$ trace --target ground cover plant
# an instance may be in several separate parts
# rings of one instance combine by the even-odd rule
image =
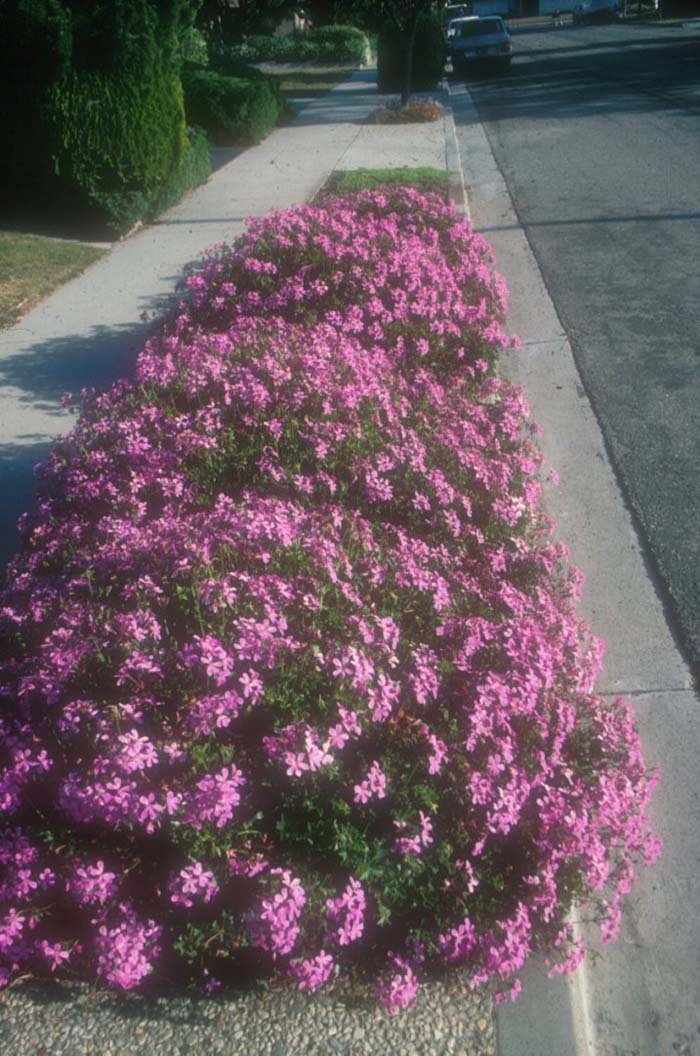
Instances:
[[[400,101],[376,109],[369,116],[370,123],[377,124],[400,124],[433,122],[444,117],[444,109],[441,104],[433,100],[419,101],[415,100],[402,107]]]
[[[102,395],[84,393],[81,419],[43,467],[44,492],[2,596],[0,768],[0,970],[5,983],[21,972],[87,975],[124,990],[197,979],[211,991],[232,978],[271,971],[307,991],[345,977],[376,994],[390,1014],[412,1002],[421,978],[457,966],[501,997],[518,993],[518,972],[533,949],[545,952],[553,972],[572,969],[582,957],[567,914],[575,902],[597,917],[605,939],[613,937],[636,868],[659,852],[644,813],[654,781],[644,766],[629,704],[592,693],[602,650],[573,612],[579,581],[541,512],[537,452],[523,397],[495,374],[498,350],[513,343],[502,327],[506,296],[483,243],[439,196],[410,189],[359,192],[255,220],[235,247],[217,246],[190,276],[180,313],[143,349],[135,376]]]

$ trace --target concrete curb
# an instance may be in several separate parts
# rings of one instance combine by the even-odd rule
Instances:
[[[540,1049],[540,1032],[542,1025],[562,1056],[594,1056],[593,1029],[590,1005],[583,964],[572,978],[566,982],[563,995],[559,994],[559,1001],[548,1006],[550,1014],[554,1011],[553,1020],[543,1025],[539,1019],[527,1023],[514,1044],[508,1024],[504,1024],[498,1007],[495,1012],[498,1056],[543,1056],[548,1051],[546,1042]],[[446,152],[450,197],[454,202],[460,187],[466,217],[471,220],[471,216],[461,156],[452,106],[449,102],[446,108]],[[537,972],[537,986],[546,989],[550,982],[541,970]],[[451,94],[450,85],[446,79],[442,83],[449,101]]]
[[[445,149],[446,168],[448,175],[448,192],[449,198],[459,212],[469,221],[471,217],[469,201],[459,150],[454,116],[450,102],[450,90],[448,81],[444,78],[442,82],[442,86],[445,98],[444,107],[445,112],[444,119]]]

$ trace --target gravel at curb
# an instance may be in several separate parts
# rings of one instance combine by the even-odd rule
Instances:
[[[376,1007],[352,1007],[329,994],[309,996],[287,989],[222,998],[184,996],[163,998],[118,997],[83,984],[47,986],[36,984],[18,985],[0,996],[0,1052],[5,1056],[195,1056],[220,1053],[231,1056],[421,1056],[495,1056],[496,1046],[491,1002],[488,996],[471,994],[463,983],[424,984],[413,1007],[392,1018]]]

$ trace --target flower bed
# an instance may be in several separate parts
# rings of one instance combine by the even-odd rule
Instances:
[[[217,247],[189,280],[180,315],[140,355],[136,377],[101,396],[85,394],[81,420],[43,468],[45,489],[2,601],[0,802],[6,818],[0,837],[0,971],[5,982],[20,972],[79,972],[123,989],[198,979],[210,989],[233,977],[273,971],[309,991],[342,976],[372,989],[390,1013],[410,1003],[423,976],[461,965],[476,986],[491,983],[499,996],[518,992],[517,974],[531,950],[544,951],[555,971],[572,969],[582,956],[566,916],[574,901],[591,909],[612,938],[638,861],[651,862],[659,849],[643,815],[654,781],[644,768],[630,707],[591,692],[602,649],[572,611],[579,584],[539,509],[538,456],[522,396],[493,373],[497,352],[511,342],[502,328],[505,294],[482,241],[435,195],[366,192],[254,221],[236,247]]]
[[[376,109],[369,116],[369,123],[374,124],[391,124],[424,123],[436,121],[444,117],[444,107],[435,100],[418,101],[412,100],[404,106],[398,101]]]

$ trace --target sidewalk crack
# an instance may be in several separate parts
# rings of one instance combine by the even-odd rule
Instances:
[[[647,689],[622,689],[611,692],[606,692],[599,694],[603,699],[613,699],[620,696],[632,698],[643,697],[653,695],[686,694],[697,694],[697,690],[691,685],[679,687],[678,686],[666,687],[662,687]]]

